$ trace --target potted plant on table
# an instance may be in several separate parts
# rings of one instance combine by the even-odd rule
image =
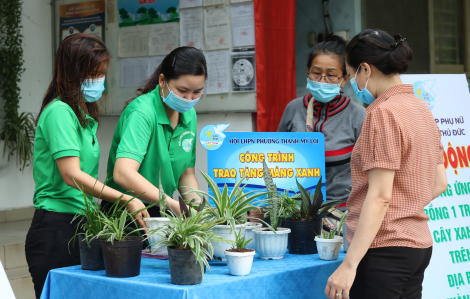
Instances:
[[[316,246],[317,246],[320,259],[325,260],[337,260],[340,252],[342,241],[342,237],[338,235],[340,233],[348,213],[347,210],[341,217],[340,221],[337,227],[329,232],[324,231],[322,235],[314,237],[316,241]]]
[[[258,254],[261,259],[282,259],[287,249],[288,234],[292,231],[288,228],[278,227],[279,221],[280,200],[276,185],[274,183],[270,172],[265,161],[263,161],[263,177],[268,191],[269,213],[271,228],[257,228],[253,230],[255,237],[255,241]]]
[[[83,195],[85,205],[73,218],[72,222],[78,220],[77,227],[77,231],[75,236],[71,241],[78,237],[79,245],[81,266],[83,270],[104,270],[105,266],[104,261],[101,244],[100,240],[95,237],[103,230],[104,226],[103,218],[100,213],[101,213],[98,205],[92,197],[87,195],[83,188],[79,188]]]
[[[131,213],[126,208],[126,204],[137,197],[134,197],[121,206],[119,200],[114,203],[108,215],[100,211],[101,220],[104,225],[102,230],[94,237],[100,239],[105,263],[106,275],[110,277],[129,277],[138,276],[140,273],[141,257],[143,237],[138,235],[145,228],[138,228],[134,229],[131,227],[138,227],[134,218],[134,215],[139,213],[141,210]]]
[[[161,217],[151,217],[142,219],[147,223],[149,230],[155,230],[158,228],[163,226],[170,221],[165,215],[166,207],[166,195],[163,189],[161,179],[161,169],[160,167],[159,176],[159,201],[158,201]],[[154,234],[148,239],[149,241],[152,253],[157,253],[160,255],[169,255],[166,247],[158,249],[154,246],[161,240],[158,235]]]
[[[297,180],[297,185],[299,189],[299,195],[293,197],[293,199],[301,201],[300,209],[293,213],[287,225],[291,229],[292,233],[289,237],[289,253],[294,254],[314,254],[318,253],[315,241],[315,236],[321,234],[322,230],[322,219],[331,212],[329,211],[334,208],[339,202],[337,201],[331,201],[323,202],[323,195],[321,189],[322,181],[322,177],[320,177],[314,192],[307,192],[301,184]]]
[[[194,193],[211,198],[215,205],[215,207],[209,209],[210,216],[215,219],[220,219],[220,223],[214,226],[213,232],[224,240],[235,241],[235,233],[241,229],[243,236],[245,232],[245,228],[244,224],[247,218],[246,214],[250,211],[260,209],[255,205],[265,202],[265,200],[254,201],[260,197],[269,193],[263,192],[258,194],[256,190],[245,194],[243,191],[246,185],[242,188],[241,186],[245,178],[240,179],[234,186],[233,190],[229,193],[226,183],[221,193],[216,183],[206,174],[201,172],[208,184],[213,196],[205,192],[197,190],[190,191],[190,193]],[[214,253],[214,258],[218,260],[225,261],[225,250],[230,249],[232,245],[224,241],[213,241]]]
[[[242,231],[241,228],[239,232],[240,233],[236,234],[236,239],[232,248],[225,251],[225,253],[230,275],[242,276],[247,275],[250,273],[255,253],[254,249],[247,248],[247,246],[252,240],[250,239],[246,240],[246,237],[242,235]]]
[[[157,248],[168,248],[169,261],[171,278],[171,283],[178,285],[192,285],[201,283],[204,275],[204,266],[211,270],[207,259],[212,259],[214,252],[213,241],[224,241],[222,238],[214,234],[212,229],[221,219],[211,217],[210,209],[204,209],[206,200],[203,197],[203,202],[196,212],[193,208],[188,208],[180,197],[180,203],[181,215],[179,216],[172,211],[164,212],[165,216],[169,219],[169,222],[158,228],[148,232],[148,236],[157,236],[161,239],[154,246]]]

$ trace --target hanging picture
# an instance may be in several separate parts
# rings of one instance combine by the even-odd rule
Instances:
[[[255,52],[255,48],[242,48],[240,49],[233,49],[231,54],[232,68],[232,92],[241,92],[256,91],[256,83]]]
[[[179,22],[180,18],[179,13],[179,0],[167,0],[163,1],[159,0],[118,0],[119,26],[121,27],[154,24],[170,22]]]

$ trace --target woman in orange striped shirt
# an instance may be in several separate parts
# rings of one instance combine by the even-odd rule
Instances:
[[[329,278],[325,291],[329,299],[353,298],[382,299],[421,298],[422,282],[432,254],[432,239],[427,223],[428,217],[424,212],[424,207],[447,189],[447,181],[443,160],[443,149],[440,139],[440,132],[428,106],[414,95],[412,85],[403,84],[399,75],[405,72],[412,59],[412,51],[408,44],[398,35],[393,38],[385,31],[367,29],[354,37],[347,46],[347,70],[351,77],[351,83],[358,98],[370,106],[365,110],[367,115],[351,158],[352,191],[347,202],[349,213],[347,221],[349,248],[343,263]]]

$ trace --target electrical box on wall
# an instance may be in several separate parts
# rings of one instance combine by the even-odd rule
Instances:
[[[342,37],[347,41],[349,41],[350,40],[349,35],[349,30],[345,30],[343,31],[336,31],[332,33],[335,35],[337,35]]]
[[[316,39],[316,33],[314,32],[309,32],[308,37],[308,45],[311,47],[315,45]]]

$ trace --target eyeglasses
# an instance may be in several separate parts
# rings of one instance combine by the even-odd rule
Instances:
[[[331,75],[323,76],[319,73],[311,73],[309,72],[308,74],[309,78],[313,81],[317,81],[317,82],[321,81],[322,78],[325,78],[325,82],[328,83],[339,83],[340,81],[344,76],[337,76]]]

